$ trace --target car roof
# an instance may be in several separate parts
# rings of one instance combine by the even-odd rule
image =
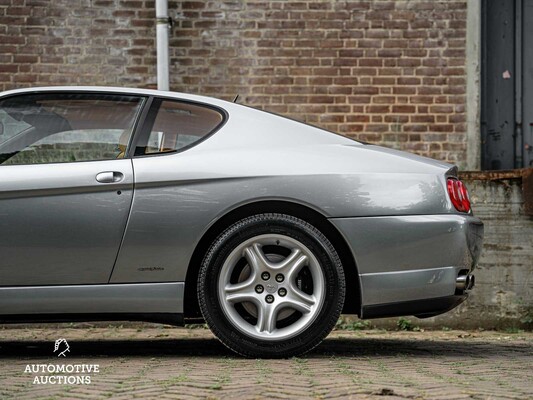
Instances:
[[[227,113],[231,114],[238,110],[241,115],[244,113],[254,113],[255,118],[261,117],[261,121],[276,119],[281,119],[286,121],[291,124],[297,123],[300,127],[304,126],[308,129],[341,137],[346,140],[351,144],[361,144],[363,143],[335,132],[331,131],[282,115],[263,110],[244,104],[240,104],[206,96],[170,91],[163,91],[152,89],[118,87],[104,86],[50,86],[48,87],[37,87],[17,89],[0,92],[0,99],[11,95],[22,94],[60,92],[108,93],[163,97],[201,103],[214,106],[221,108]]]
[[[164,91],[152,89],[131,88],[103,86],[50,86],[48,87],[36,87],[16,89],[0,92],[0,98],[17,94],[25,94],[47,92],[85,92],[108,93],[115,93],[135,95],[166,97],[201,102],[222,106],[226,106],[233,103],[211,97],[171,91]]]

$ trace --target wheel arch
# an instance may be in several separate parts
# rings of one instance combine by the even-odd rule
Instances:
[[[282,213],[299,218],[313,225],[321,231],[332,243],[339,255],[345,275],[347,288],[345,302],[343,310],[343,314],[360,314],[361,304],[361,285],[354,257],[346,241],[334,225],[321,213],[307,206],[288,201],[269,200],[250,203],[240,206],[228,212],[213,223],[204,234],[196,246],[189,263],[186,276],[184,300],[184,317],[190,320],[202,318],[197,299],[197,281],[201,263],[209,247],[218,236],[222,232],[232,224],[242,219],[256,214],[267,213]]]

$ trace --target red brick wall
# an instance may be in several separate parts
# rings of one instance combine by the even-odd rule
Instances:
[[[129,1],[95,0],[90,1],[76,0],[0,0],[0,89],[5,89],[39,85],[96,85],[145,86],[155,82],[155,37],[153,1]],[[91,7],[83,7],[90,3]]]
[[[466,156],[465,87],[466,0],[428,1],[174,1],[169,2],[170,15],[176,20],[171,39],[171,86],[173,90],[209,95],[229,99],[240,93],[240,102],[286,115],[366,141],[403,149],[464,165]],[[153,1],[129,0],[93,0],[89,9],[83,0],[0,0],[0,89],[34,85],[83,84],[153,87],[155,83],[155,36]]]

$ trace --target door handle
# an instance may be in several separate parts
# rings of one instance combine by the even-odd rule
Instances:
[[[96,175],[96,180],[101,183],[117,183],[123,180],[124,179],[124,175],[120,172],[114,171],[105,171],[107,172],[102,172]]]

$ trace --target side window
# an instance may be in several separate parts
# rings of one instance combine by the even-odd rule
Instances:
[[[0,108],[0,142],[7,140],[21,132],[26,129],[31,126],[23,121],[20,121],[12,117],[6,112]]]
[[[184,102],[164,100],[156,100],[149,117],[145,126],[145,143],[140,143],[135,155],[171,152],[179,150],[188,146],[200,140],[215,130],[223,121],[223,116],[220,112],[208,107]]]
[[[0,165],[13,165],[70,162],[115,159],[124,157],[131,136],[134,123],[142,103],[142,98],[124,95],[88,94],[78,94],[74,93],[58,94],[42,94],[22,95],[0,100]]]

